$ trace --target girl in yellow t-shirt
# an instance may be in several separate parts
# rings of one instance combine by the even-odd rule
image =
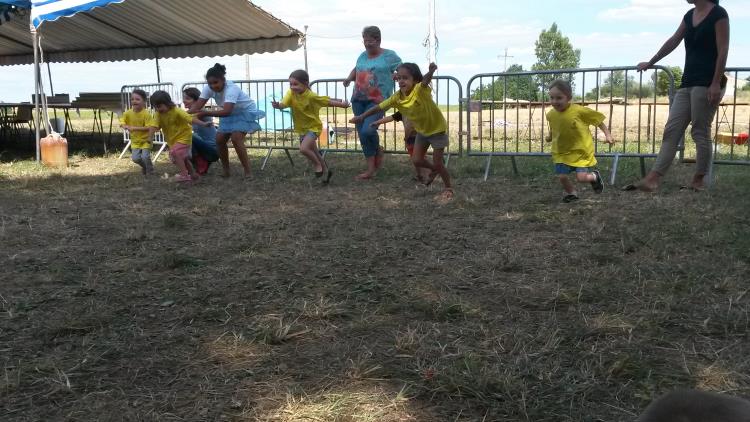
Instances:
[[[593,169],[597,163],[594,153],[594,143],[588,126],[595,126],[602,130],[605,135],[606,142],[610,144],[615,143],[604,121],[606,117],[599,112],[577,104],[572,104],[572,89],[569,82],[562,80],[556,80],[550,86],[549,90],[550,102],[553,108],[546,116],[550,129],[547,141],[552,143],[552,156],[555,167],[555,171],[563,187],[563,202],[572,202],[578,200],[578,196],[575,186],[568,177],[569,173],[576,172],[576,181],[581,183],[590,182],[595,193],[601,193],[604,187],[602,178],[598,170]]]
[[[169,154],[172,161],[181,171],[175,177],[175,182],[191,182],[199,179],[199,175],[194,169],[191,162],[192,130],[192,124],[193,116],[183,109],[176,107],[168,93],[164,91],[155,91],[151,98],[151,103],[157,112],[153,126],[162,130],[166,142],[169,147]]]
[[[276,109],[292,108],[292,118],[295,132],[299,135],[300,143],[299,150],[310,162],[314,168],[316,177],[327,176],[323,180],[324,185],[329,183],[333,173],[322,158],[317,145],[317,141],[322,131],[322,124],[319,114],[320,109],[327,106],[348,108],[350,104],[346,101],[333,100],[326,96],[317,95],[309,89],[309,74],[303,70],[296,70],[289,75],[290,88],[280,102],[273,101],[272,106]]]
[[[424,181],[424,185],[430,185],[439,174],[444,184],[444,190],[436,199],[447,202],[453,198],[453,191],[449,173],[443,162],[444,150],[449,144],[449,138],[447,134],[447,124],[444,116],[432,98],[432,90],[429,85],[437,68],[435,63],[429,64],[429,70],[424,76],[416,63],[403,63],[397,67],[397,81],[400,89],[395,94],[364,113],[351,119],[350,123],[359,124],[366,118],[374,114],[391,108],[395,108],[412,123],[417,133],[412,160],[415,166],[428,169],[432,172]],[[431,145],[433,149],[433,161],[431,164],[426,158],[426,152]]]
[[[131,157],[132,161],[141,166],[143,175],[148,175],[153,173],[153,166],[150,157],[150,153],[152,145],[152,135],[150,128],[152,125],[152,116],[150,110],[146,109],[146,104],[148,95],[144,90],[136,89],[131,94],[131,108],[124,112],[120,120],[120,127],[129,132],[130,140]]]

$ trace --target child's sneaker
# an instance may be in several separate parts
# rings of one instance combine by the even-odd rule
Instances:
[[[593,170],[592,172],[596,178],[596,180],[591,182],[591,184],[595,193],[600,194],[602,193],[604,187],[603,180],[598,170]]]
[[[563,197],[562,201],[565,203],[569,203],[577,201],[580,198],[575,194],[567,194]]]
[[[192,182],[193,179],[192,179],[190,175],[176,174],[173,180],[176,182],[180,183],[181,182]]]

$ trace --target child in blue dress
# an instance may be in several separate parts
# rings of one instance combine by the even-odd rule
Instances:
[[[207,71],[206,78],[207,84],[203,89],[198,100],[192,104],[189,112],[199,119],[206,117],[221,117],[216,138],[217,147],[223,170],[222,177],[230,177],[230,172],[227,142],[231,140],[238,157],[243,167],[245,177],[250,177],[251,173],[248,156],[244,142],[245,136],[261,129],[257,121],[266,116],[263,111],[258,110],[256,103],[237,85],[232,82],[226,80],[226,67],[217,63]],[[201,110],[212,97],[220,110],[212,111]]]

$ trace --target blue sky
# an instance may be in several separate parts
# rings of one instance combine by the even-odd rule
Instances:
[[[439,74],[456,76],[463,83],[476,73],[501,71],[503,66],[502,54],[508,48],[508,64],[517,63],[527,68],[535,62],[534,43],[541,31],[556,22],[561,30],[581,52],[581,65],[586,67],[632,65],[650,58],[677,27],[683,14],[691,7],[683,0],[550,0],[500,1],[478,0],[466,1],[436,0]],[[426,64],[426,50],[421,44],[428,32],[428,0],[378,2],[354,0],[257,0],[256,4],[298,29],[309,26],[308,57],[312,79],[346,76],[362,49],[360,31],[364,25],[378,25],[383,33],[383,47],[393,49],[406,61]],[[123,84],[155,82],[154,61],[78,64],[52,64],[54,91],[67,93],[117,91]],[[218,61],[227,65],[230,79],[245,79],[245,60],[241,57],[162,60],[163,79],[179,85],[185,82],[200,80],[209,66]],[[730,66],[750,66],[750,0],[725,0],[720,3],[728,10],[731,19]],[[250,75],[252,79],[286,77],[291,71],[304,65],[302,49],[293,52],[253,55],[250,59]],[[30,100],[33,84],[31,66],[0,67],[0,101]],[[681,66],[684,59],[683,46],[661,63]],[[208,14],[197,15],[196,22],[206,22]]]

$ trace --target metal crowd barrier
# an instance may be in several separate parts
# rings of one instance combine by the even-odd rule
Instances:
[[[433,77],[432,84],[435,102],[445,113],[447,124],[447,130],[451,143],[447,151],[448,159],[452,150],[462,155],[464,134],[463,123],[463,89],[461,84],[455,77],[438,75]],[[355,126],[348,121],[353,115],[351,109],[344,109],[328,107],[322,110],[321,115],[324,125],[324,132],[319,141],[319,147],[323,154],[338,152],[351,153],[362,152]],[[395,122],[380,126],[380,142],[387,154],[401,154],[406,153],[403,127],[401,123]],[[321,79],[312,82],[310,86],[313,91],[320,95],[325,95],[332,98],[350,100],[352,93],[353,86],[343,87],[343,79]],[[389,110],[386,115],[392,114],[396,110]]]
[[[750,165],[750,142],[747,137],[750,132],[750,79],[750,67],[727,68],[725,73],[729,76],[725,94],[717,109],[714,120],[714,137],[713,164],[746,165]]]
[[[299,148],[299,142],[292,129],[292,122],[290,110],[274,110],[271,105],[271,101],[280,101],[289,87],[289,79],[266,79],[264,80],[238,80],[232,81],[237,85],[255,101],[259,109],[266,113],[266,117],[260,120],[261,130],[249,135],[246,139],[246,147],[252,149],[261,149],[267,152],[260,168],[264,169],[270,157],[274,150],[283,150],[291,164],[295,165],[289,150]],[[180,92],[189,87],[196,87],[201,91],[206,84],[205,80],[198,82],[189,82],[182,85]],[[207,106],[216,106],[211,99]]]
[[[493,156],[510,156],[513,172],[517,172],[516,157],[527,156],[550,156],[550,145],[544,141],[548,130],[545,114],[551,109],[547,87],[554,79],[563,78],[574,82],[573,101],[601,112],[607,116],[605,121],[617,142],[614,146],[604,143],[603,136],[597,128],[594,137],[596,157],[614,157],[610,181],[614,184],[620,157],[640,158],[641,170],[645,175],[645,158],[656,156],[671,101],[660,99],[656,89],[650,92],[651,87],[661,74],[663,85],[666,83],[667,95],[670,100],[674,92],[674,77],[667,67],[655,66],[644,72],[637,72],[636,67],[614,67],[478,74],[469,79],[466,89],[468,105],[466,115],[467,137],[467,156],[486,156],[484,179],[488,178]]]
[[[181,93],[175,92],[173,83],[169,82],[163,83],[156,83],[125,85],[121,89],[121,103],[123,113],[131,107],[131,94],[134,90],[139,89],[144,90],[148,95],[146,107],[149,109],[151,108],[150,99],[151,94],[158,90],[165,91],[169,94],[175,104],[180,104],[182,99]],[[167,145],[164,139],[163,133],[160,131],[154,134],[154,144],[161,146],[151,161],[156,162],[166,147]],[[118,158],[121,159],[129,150],[131,143],[129,131],[123,129],[123,140],[125,145],[121,153]]]

